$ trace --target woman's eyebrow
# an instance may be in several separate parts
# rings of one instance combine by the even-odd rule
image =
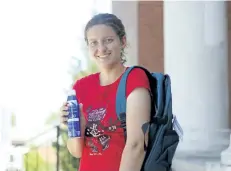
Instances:
[[[115,36],[106,36],[101,39],[111,38],[115,38]],[[89,38],[88,41],[93,41],[97,40],[97,38]]]
[[[95,41],[97,39],[91,38],[89,39],[87,40],[89,41]]]

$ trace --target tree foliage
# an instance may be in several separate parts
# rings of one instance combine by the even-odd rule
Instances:
[[[67,130],[66,129],[62,129],[60,133],[62,134],[60,134],[61,140],[60,138],[61,142],[58,144],[59,146],[59,150],[60,150],[59,154],[60,162],[60,167],[62,171],[77,171],[79,166],[79,159],[76,158],[71,155],[67,149],[66,144],[66,142],[68,138],[67,134]],[[53,145],[54,149],[56,146],[57,148],[57,142],[54,142]]]
[[[50,163],[45,161],[40,155],[37,149],[38,148],[31,148],[28,153],[24,155],[24,163],[25,171],[46,171],[49,167],[49,171],[54,171],[55,169],[55,165],[53,165]]]

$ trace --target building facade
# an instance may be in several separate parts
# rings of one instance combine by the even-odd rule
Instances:
[[[230,108],[231,104],[231,74],[231,47],[230,43],[231,37],[231,2],[213,1],[174,1],[112,1],[112,12],[121,18],[126,28],[129,46],[127,50],[128,58],[128,65],[143,65],[151,71],[160,72],[164,72],[170,75],[172,80],[173,110],[184,130],[184,139],[180,144],[178,151],[190,153],[211,151],[211,153],[221,152],[229,143],[229,139],[231,120],[230,121],[231,112]]]

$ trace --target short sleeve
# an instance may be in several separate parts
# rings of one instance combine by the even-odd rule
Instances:
[[[149,90],[150,92],[150,87],[149,80],[146,74],[142,69],[136,68],[134,69],[130,72],[130,73],[128,77],[127,82],[126,97],[128,97],[133,90],[137,88],[145,88]]]

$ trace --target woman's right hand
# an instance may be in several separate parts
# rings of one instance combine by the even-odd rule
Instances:
[[[68,106],[67,102],[64,102],[60,109],[60,120],[61,124],[67,125],[68,113]]]
[[[64,102],[60,109],[60,120],[61,124],[65,124],[63,125],[67,126],[68,114],[69,114],[68,111],[68,103],[66,102]],[[86,120],[83,113],[83,105],[81,104],[79,104],[80,118],[81,129],[84,130],[85,130],[86,124]]]
[[[84,143],[85,130],[86,126],[86,121],[83,112],[83,105],[81,104],[79,104],[80,118],[81,132],[82,138],[68,138],[66,142],[67,147],[69,152],[75,157],[77,158],[81,158],[82,154],[83,147]],[[63,125],[67,126],[68,114],[68,103],[66,102],[64,102],[60,109],[60,121]]]

